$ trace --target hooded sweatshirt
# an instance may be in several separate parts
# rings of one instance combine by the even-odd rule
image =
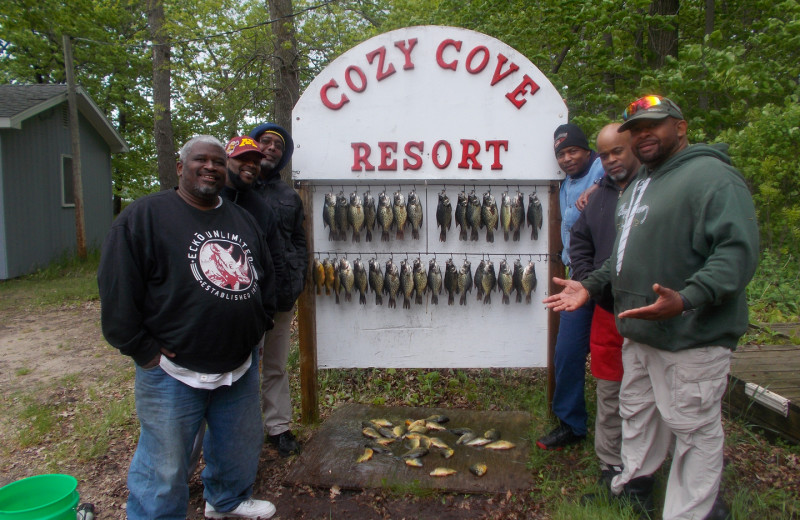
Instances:
[[[725,346],[735,350],[738,339],[746,330],[748,319],[745,289],[757,266],[759,250],[758,229],[752,197],[742,176],[731,164],[723,146],[692,145],[677,153],[652,171],[643,166],[622,195],[617,211],[617,236],[611,256],[600,268],[581,282],[593,297],[600,295],[607,284],[611,284],[616,313],[653,304],[658,296],[652,289],[653,283],[678,291],[688,304],[682,315],[663,320],[617,319],[617,326],[622,336],[663,350],[674,351],[707,346]]]
[[[284,255],[287,267],[286,276],[282,279],[275,279],[278,285],[288,289],[289,297],[279,299],[278,311],[285,312],[290,311],[304,287],[308,265],[308,257],[305,233],[303,228],[304,210],[301,199],[294,189],[281,179],[280,172],[292,158],[294,146],[291,136],[282,126],[271,123],[265,123],[254,128],[248,135],[257,141],[265,131],[270,130],[278,133],[283,137],[285,145],[281,159],[273,170],[261,170],[261,176],[252,188],[265,199],[277,218],[277,229],[283,240],[285,248]]]

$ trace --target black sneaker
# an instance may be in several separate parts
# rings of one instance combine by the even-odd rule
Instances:
[[[632,508],[639,516],[640,520],[651,520],[655,518],[655,505],[653,495],[653,489],[655,481],[654,476],[644,476],[633,479],[624,485],[620,497],[628,502]]]
[[[268,435],[267,440],[277,448],[278,452],[281,457],[287,457],[301,453],[300,452],[300,445],[291,431],[288,430],[278,435]]]
[[[730,513],[730,509],[726,503],[718,496],[715,501],[710,512],[705,516],[704,520],[729,520],[731,517]]]
[[[584,435],[576,435],[569,426],[565,424],[561,424],[546,435],[537,440],[536,445],[543,450],[554,450],[559,451],[566,447],[583,441],[587,437]]]

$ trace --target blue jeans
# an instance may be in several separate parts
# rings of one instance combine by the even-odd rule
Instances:
[[[146,370],[137,365],[135,387],[136,407],[141,426],[139,442],[128,473],[129,498],[127,505],[127,517],[132,520],[145,519],[186,519],[189,498],[188,473],[193,442],[203,419],[207,421],[208,428],[203,443],[206,465],[202,473],[205,499],[219,511],[228,512],[252,495],[263,438],[259,396],[258,351],[254,348],[252,363],[246,373],[231,386],[223,386],[213,390],[195,389],[169,376],[159,366]]]
[[[589,350],[590,331],[594,307],[594,302],[591,300],[575,311],[560,313],[560,322],[555,350],[554,362],[555,368],[555,389],[552,406],[554,414],[565,424],[571,427],[574,434],[579,435],[586,435],[588,418],[584,396],[585,370],[586,361]]]

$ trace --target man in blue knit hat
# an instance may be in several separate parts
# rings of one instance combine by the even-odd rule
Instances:
[[[560,450],[567,446],[580,442],[586,437],[588,417],[584,398],[585,366],[589,348],[589,341],[594,303],[590,301],[578,309],[561,315],[554,357],[555,373],[555,392],[553,398],[552,409],[560,424],[536,442],[538,447],[547,450]],[[570,229],[577,220],[581,211],[577,204],[580,195],[602,177],[604,173],[600,159],[590,148],[584,132],[575,124],[563,124],[554,131],[554,150],[559,167],[566,176],[561,185],[559,198],[562,221],[561,234],[563,247],[562,260],[565,266],[570,267],[569,247]]]
[[[262,154],[259,177],[253,189],[264,198],[277,217],[278,231],[284,242],[287,270],[285,279],[276,279],[276,285],[288,288],[286,298],[278,294],[277,311],[274,317],[275,327],[265,338],[262,362],[262,375],[261,390],[264,425],[268,441],[276,447],[280,455],[284,457],[299,453],[300,447],[290,428],[292,412],[289,382],[286,366],[290,345],[290,327],[295,314],[295,302],[303,289],[308,266],[306,239],[303,227],[304,211],[301,199],[292,187],[281,179],[280,172],[290,161],[293,153],[293,141],[288,131],[275,123],[264,123],[254,128],[249,134],[256,142]]]

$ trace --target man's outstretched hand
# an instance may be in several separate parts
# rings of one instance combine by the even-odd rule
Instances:
[[[625,311],[618,315],[619,319],[632,318],[648,320],[664,320],[681,314],[684,310],[684,304],[682,299],[677,291],[664,287],[656,283],[652,285],[653,290],[658,296],[656,301],[650,305]]]
[[[557,312],[564,311],[573,311],[579,308],[588,301],[590,297],[588,291],[579,282],[572,280],[567,280],[554,277],[553,280],[556,284],[564,287],[563,291],[557,294],[552,295],[542,301],[550,309]]]

